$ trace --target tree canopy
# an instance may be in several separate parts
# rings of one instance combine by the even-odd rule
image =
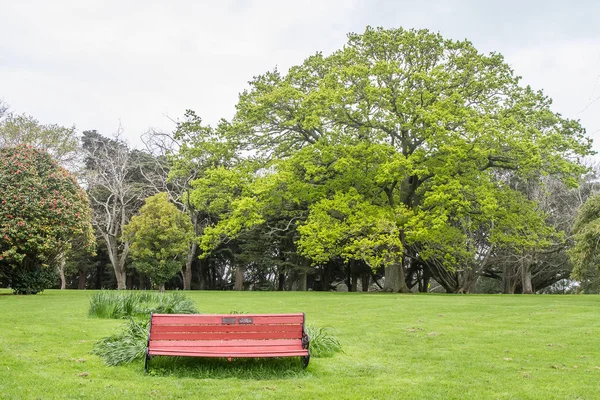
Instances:
[[[460,274],[469,272],[481,252],[503,246],[538,249],[548,245],[554,234],[535,202],[513,184],[515,180],[528,181],[548,174],[572,186],[586,170],[581,159],[591,153],[591,142],[578,122],[561,117],[551,109],[551,100],[541,92],[520,85],[519,79],[498,53],[480,54],[469,41],[453,41],[425,30],[368,28],[363,34],[350,34],[346,46],[327,57],[319,53],[283,74],[276,70],[255,78],[240,98],[232,130],[245,147],[263,155],[268,176],[256,180],[257,189],[267,181],[277,180],[287,187],[286,201],[305,209],[297,221],[300,249],[317,264],[336,256],[368,262],[373,268],[385,267],[388,290],[407,291],[404,272],[417,265],[442,282],[449,291],[468,291],[472,282],[461,282]],[[269,196],[277,196],[279,185],[272,185],[275,191],[238,200],[235,205],[246,208],[260,196],[264,203],[253,207],[268,211]],[[219,223],[234,235],[242,229],[232,218],[223,218]]]
[[[89,201],[85,192],[78,184],[71,173],[58,165],[47,152],[24,145],[0,148],[0,197],[2,206],[0,210],[0,264],[4,273],[10,277],[14,271],[32,270],[49,267],[57,257],[69,249],[74,238],[82,238],[83,247],[93,249],[95,242],[93,231],[90,221],[91,215]]]
[[[94,131],[84,131],[85,173],[81,176],[93,206],[92,220],[114,270],[117,288],[126,289],[136,277],[144,287],[146,274],[157,284],[175,287],[182,282],[172,276],[184,265],[183,288],[261,288],[330,290],[335,282],[344,281],[349,290],[357,290],[359,280],[366,291],[372,282],[385,291],[429,290],[430,284],[452,293],[473,292],[483,276],[497,281],[487,288],[508,293],[533,293],[567,277],[575,265],[572,276],[582,281],[600,274],[588,265],[595,259],[594,197],[587,202],[575,222],[575,211],[598,188],[583,160],[592,153],[591,141],[578,121],[561,116],[544,93],[525,85],[499,53],[481,54],[469,40],[452,40],[427,30],[368,28],[362,33],[349,33],[347,44],[330,54],[317,53],[286,71],[272,70],[253,78],[240,96],[233,119],[206,126],[195,112],[187,111],[172,134],[152,130],[143,136],[147,151],[134,150],[118,137],[106,138]],[[5,108],[0,124],[7,147],[16,140],[54,149],[70,148],[74,131],[41,125],[31,117],[13,115]],[[86,269],[78,268],[80,284]],[[104,273],[100,268],[96,274],[99,283]],[[570,233],[574,223],[575,247]]]
[[[133,216],[128,224],[123,227],[123,233],[131,243],[130,252],[137,270],[146,274],[164,291],[164,283],[181,270],[189,244],[193,240],[192,231],[192,225],[187,215],[182,213],[169,201],[167,193],[164,192],[148,197],[139,211],[139,215]]]

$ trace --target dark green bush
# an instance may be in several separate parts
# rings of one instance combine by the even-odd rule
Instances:
[[[34,267],[25,269],[19,268],[10,269],[6,268],[4,271],[4,275],[6,276],[8,283],[14,294],[22,294],[27,295],[40,293],[45,289],[53,286],[58,278],[58,274],[53,268],[36,266]]]

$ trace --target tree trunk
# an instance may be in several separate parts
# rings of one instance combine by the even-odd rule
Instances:
[[[196,253],[198,246],[195,240],[190,247],[187,258],[184,272],[183,281],[183,290],[191,290],[192,272],[192,266]]]
[[[419,292],[426,293],[428,292],[429,288],[430,277],[430,273],[428,268],[424,266],[421,271],[421,276],[419,280]]]
[[[278,277],[278,284],[277,291],[284,291],[285,281],[285,273],[283,272],[279,272]]]
[[[240,266],[236,267],[235,279],[234,290],[239,291],[243,291],[244,287],[244,267]]]
[[[298,281],[297,290],[300,291],[306,291],[307,289],[307,275],[306,271],[302,270],[300,272],[299,270],[297,277]]]
[[[525,261],[521,261],[521,273],[522,293],[525,294],[533,294],[532,280],[531,276],[531,272],[529,268],[529,266]]]
[[[368,292],[370,283],[370,272],[366,272],[361,275],[361,281],[362,291],[364,292]]]
[[[66,260],[63,255],[62,257],[61,255],[60,262],[59,273],[61,282],[61,286],[60,288],[61,290],[65,290],[66,288],[65,269],[66,264]]]
[[[324,291],[330,291],[331,289],[331,266],[329,263],[324,265],[322,272],[322,277],[321,282],[323,292]]]
[[[407,293],[409,292],[407,284],[406,286],[404,269],[402,263],[395,263],[385,267],[385,274],[384,291]]]
[[[209,288],[210,276],[210,272],[208,263],[208,259],[197,259],[198,273],[198,285],[200,290],[205,290]]]
[[[471,293],[474,289],[478,279],[478,276],[474,267],[469,265],[465,266],[463,271],[457,274],[458,282],[459,284],[456,293],[466,294],[467,293]]]
[[[346,267],[346,275],[345,279],[346,281],[347,291],[350,292],[352,291],[352,274],[351,269],[352,269],[351,265],[354,261],[352,260]]]
[[[165,283],[161,283],[159,286],[159,289],[160,293],[164,293],[165,291]]]
[[[507,265],[503,265],[502,282],[502,293],[505,294],[514,294],[513,284],[512,286],[511,281],[511,280],[509,268]]]
[[[349,291],[353,292],[357,292],[358,286],[358,274],[354,271],[352,271],[351,274],[351,286],[349,289]]]
[[[78,287],[79,290],[83,290],[85,289],[86,279],[86,271],[82,270],[79,270],[79,274]]]
[[[125,243],[125,247],[123,251],[119,257],[118,250],[118,244],[116,239],[113,235],[103,234],[103,237],[107,245],[109,258],[113,266],[117,283],[117,290],[126,290],[126,279],[125,262],[128,251],[129,245]]]

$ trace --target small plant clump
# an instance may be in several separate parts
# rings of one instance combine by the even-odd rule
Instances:
[[[131,318],[128,323],[119,333],[105,338],[97,342],[91,352],[103,358],[107,365],[113,366],[127,364],[133,361],[141,359],[145,356],[147,345],[149,320],[136,320]]]
[[[165,293],[143,292],[129,292],[101,291],[91,296],[90,303],[89,316],[97,318],[118,319],[130,317],[146,317],[151,313],[180,314],[186,314],[199,313],[193,301],[182,293],[176,292]]]
[[[329,332],[329,328],[325,327],[318,327],[307,325],[306,328],[306,332],[310,338],[310,344],[309,346],[311,357],[321,358],[330,357],[336,353],[342,351],[342,346],[338,339]]]

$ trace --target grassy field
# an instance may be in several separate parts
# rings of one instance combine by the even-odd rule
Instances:
[[[0,398],[13,399],[214,398],[381,399],[414,398],[442,399],[600,399],[600,296],[475,296],[365,294],[359,293],[189,292],[202,313],[227,313],[234,310],[259,313],[306,312],[308,323],[318,326],[329,326],[343,345],[344,352],[329,358],[313,358],[307,370],[301,370],[299,360],[264,362],[217,362],[198,359],[154,359],[151,374],[144,374],[142,362],[120,367],[107,367],[98,356],[90,354],[94,342],[117,331],[124,321],[87,318],[90,291],[47,291],[37,296],[15,296],[0,290]]]

